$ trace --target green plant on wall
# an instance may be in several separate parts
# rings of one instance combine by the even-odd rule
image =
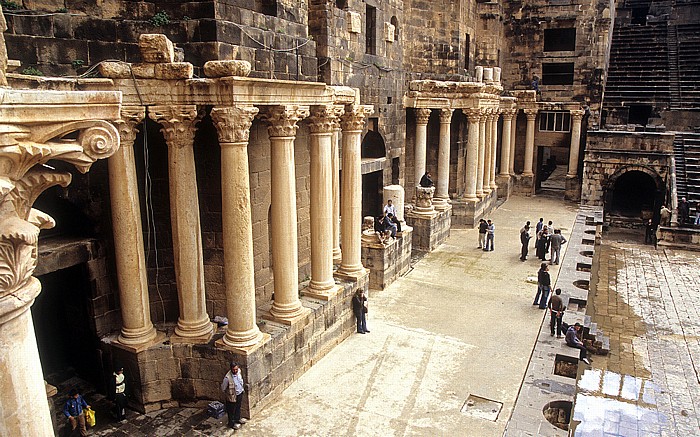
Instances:
[[[41,71],[34,67],[28,67],[23,70],[22,69],[22,74],[26,75],[37,76],[43,76],[43,74]]]
[[[84,61],[81,59],[76,59],[71,62],[72,67],[77,70],[78,69],[84,66]]]
[[[161,26],[165,26],[169,24],[170,24],[170,18],[166,12],[162,11],[157,13],[148,21],[152,24],[152,25],[160,27]]]
[[[21,4],[11,0],[0,0],[0,5],[3,9],[10,10],[16,10],[21,9]]]

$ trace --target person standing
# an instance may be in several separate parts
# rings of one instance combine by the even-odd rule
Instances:
[[[551,243],[550,239],[553,234],[554,230],[553,221],[552,223],[551,219],[545,227],[547,230],[547,238],[545,242],[545,254],[549,252],[550,250],[550,243]]]
[[[689,204],[686,198],[682,197],[678,205],[679,225],[684,225],[688,223],[689,217]]]
[[[548,229],[546,225],[537,233],[536,248],[536,256],[543,261],[547,260],[546,259],[546,250],[548,235]]]
[[[389,199],[384,207],[383,211],[385,216],[388,216],[390,213],[392,216],[396,216],[396,210],[394,205],[393,204],[391,199]]]
[[[479,232],[478,239],[478,248],[480,249],[484,249],[486,245],[486,237],[488,226],[487,222],[483,219],[479,220],[478,234]]]
[[[568,241],[561,235],[561,231],[559,229],[555,229],[553,234],[550,238],[550,247],[551,251],[550,258],[550,264],[559,264],[561,246]]]
[[[670,226],[671,216],[671,211],[664,205],[663,204],[660,210],[660,225],[666,227]]]
[[[581,324],[577,322],[569,327],[566,333],[565,339],[567,346],[579,349],[580,353],[579,359],[589,365],[590,365],[590,361],[587,357],[587,351],[581,340],[579,339],[577,334],[581,330],[582,326]]]
[[[542,218],[541,217],[536,225],[536,234],[539,234],[540,230],[541,232],[544,226],[544,219]]]
[[[226,401],[225,405],[228,418],[228,428],[240,429],[241,425],[247,423],[246,419],[241,417],[241,408],[244,390],[244,385],[243,380],[239,366],[236,362],[231,362],[229,371],[225,376],[221,385],[221,389],[226,395]]]
[[[486,244],[483,250],[486,251],[493,251],[494,249],[495,227],[495,226],[490,219],[488,220],[487,221],[487,225]]]
[[[648,220],[645,226],[645,244],[655,244],[656,232],[656,227],[654,224],[652,219],[648,219]]]
[[[557,288],[551,298],[549,302],[548,307],[550,311],[550,328],[551,336],[555,336],[555,323],[556,325],[556,332],[557,338],[561,338],[562,334],[562,319],[565,307],[561,298],[561,289]]]
[[[125,390],[126,386],[124,371],[123,366],[116,366],[116,369],[112,376],[113,380],[114,400],[116,408],[116,413],[117,421],[121,421],[126,419],[125,408],[127,404],[127,398]]]
[[[520,260],[523,261],[527,260],[529,241],[531,238],[529,231],[530,229],[530,222],[528,221],[525,225],[520,232],[521,252]]]
[[[533,305],[539,305],[539,309],[543,309],[547,308],[547,300],[549,295],[551,284],[551,279],[548,270],[548,263],[543,262],[539,271],[538,272],[538,286],[537,293],[533,302]]]
[[[64,406],[63,413],[68,418],[71,428],[71,437],[79,429],[80,436],[88,436],[84,411],[85,409],[90,407],[79,393],[77,389],[74,388],[69,391],[69,398]]]
[[[367,305],[367,299],[364,294],[364,290],[360,289],[354,295],[352,300],[352,304],[353,312],[356,318],[357,324],[357,333],[363,334],[371,332],[367,329],[366,320],[366,314],[368,310]]]

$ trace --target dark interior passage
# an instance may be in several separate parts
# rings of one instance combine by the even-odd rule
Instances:
[[[643,211],[655,211],[658,209],[656,203],[659,196],[657,192],[657,187],[652,177],[640,171],[630,171],[620,176],[615,183],[610,201],[605,210],[621,215],[632,217],[637,217],[641,215]]]
[[[363,217],[370,215],[376,217],[382,214],[383,202],[381,191],[382,187],[382,172],[380,171],[362,175],[362,211]]]

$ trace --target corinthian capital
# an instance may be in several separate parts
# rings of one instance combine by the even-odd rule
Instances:
[[[191,147],[194,139],[195,131],[195,126],[201,119],[203,115],[203,111],[198,111],[196,105],[178,105],[174,106],[151,106],[149,109],[149,117],[161,125],[161,130],[169,147]]]
[[[232,106],[228,107],[214,107],[211,112],[211,117],[216,127],[220,144],[236,144],[247,145],[249,139],[250,129],[253,120],[259,110],[253,106]]]
[[[268,108],[261,113],[260,118],[268,124],[268,132],[271,137],[295,137],[298,129],[298,122],[309,116],[309,111],[308,107],[295,105],[281,105]]]
[[[341,119],[341,124],[343,131],[363,131],[367,119],[374,111],[373,105],[346,105],[345,112]]]
[[[484,110],[480,108],[466,108],[468,109],[463,109],[463,113],[467,116],[469,122],[472,123],[478,123],[483,115],[484,115]]]
[[[504,109],[501,111],[503,115],[504,119],[511,119],[516,115],[517,111],[517,109],[513,108],[509,109]]]
[[[451,121],[452,115],[453,113],[453,109],[446,108],[442,108],[439,113],[440,121],[440,123],[450,123]]]
[[[344,113],[342,106],[339,113],[337,105],[321,105],[311,107],[309,122],[309,126],[311,133],[332,133],[339,121],[339,116]]]
[[[525,114],[528,120],[534,120],[536,117],[538,113],[538,109],[524,109],[523,111]]]
[[[145,108],[141,106],[123,106],[120,111],[120,119],[114,122],[114,124],[119,132],[120,144],[121,147],[132,147],[138,131],[137,126],[141,123],[145,116]]]
[[[581,121],[585,113],[585,111],[583,110],[571,110],[570,113],[571,117],[573,121]]]
[[[431,113],[431,109],[423,108],[416,108],[415,111],[416,123],[419,124],[423,124],[423,125],[427,124]]]

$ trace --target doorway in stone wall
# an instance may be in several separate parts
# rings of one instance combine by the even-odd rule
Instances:
[[[374,172],[362,175],[362,217],[370,215],[376,218],[378,216],[382,214],[383,204],[383,186],[382,181],[383,171],[376,171]]]
[[[561,148],[542,146],[537,147],[537,165],[535,187],[537,193],[554,194],[563,196],[565,190],[566,184],[565,180],[567,167],[564,162],[565,160],[561,155]]]
[[[605,208],[606,220],[619,226],[632,227],[640,227],[647,219],[658,220],[658,213],[664,198],[664,191],[658,180],[647,172],[634,169],[615,174],[606,188],[605,197]]]

